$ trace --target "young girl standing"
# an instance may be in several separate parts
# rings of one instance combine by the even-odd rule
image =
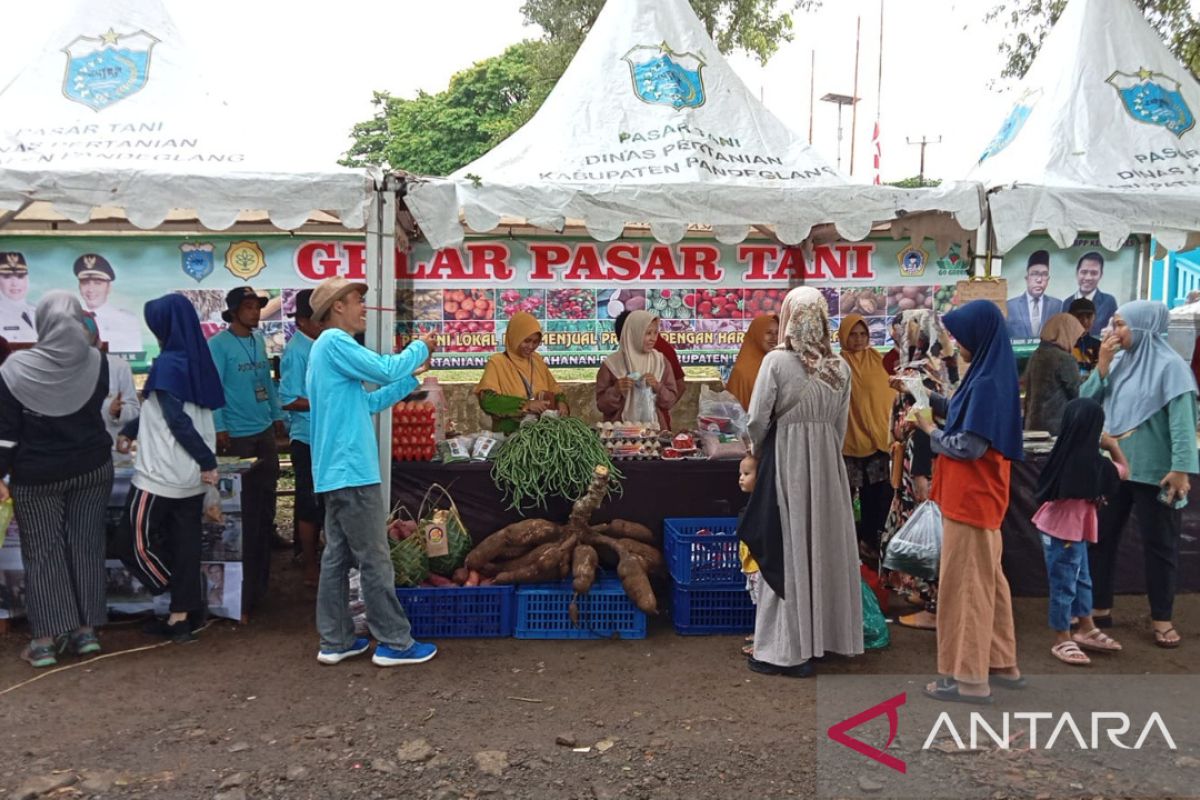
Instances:
[[[1058,439],[1041,474],[1035,499],[1042,505],[1032,519],[1041,531],[1049,583],[1049,623],[1056,636],[1051,653],[1068,665],[1087,666],[1091,661],[1082,649],[1104,652],[1120,651],[1121,645],[1098,629],[1092,617],[1092,585],[1088,562],[1088,545],[1097,541],[1097,509],[1105,497],[1119,490],[1119,481],[1128,477],[1128,464],[1116,440],[1103,432],[1105,417],[1103,408],[1092,399],[1074,399],[1066,406]],[[1071,636],[1070,625],[1072,615],[1079,619],[1079,632]],[[1111,461],[1100,454],[1101,449],[1110,453]]]

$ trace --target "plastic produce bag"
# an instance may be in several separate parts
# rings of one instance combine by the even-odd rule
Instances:
[[[934,501],[930,500],[921,504],[888,543],[883,562],[883,568],[929,580],[935,580],[938,574],[943,530],[943,522],[941,510]]]
[[[863,629],[864,649],[873,650],[885,648],[890,644],[890,634],[886,619],[881,609],[875,594],[865,580],[861,580]]]
[[[631,373],[628,377],[636,382],[633,391],[633,400],[630,411],[625,416],[629,418],[621,421],[628,422],[658,425],[658,418],[655,393],[645,382],[643,377],[637,373]]]
[[[741,436],[746,434],[748,426],[748,415],[737,398],[727,391],[714,391],[705,385],[701,387],[698,414],[698,427],[702,430],[708,430]]]

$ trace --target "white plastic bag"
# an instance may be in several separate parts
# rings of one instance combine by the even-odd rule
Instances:
[[[943,530],[943,519],[939,506],[930,499],[918,506],[905,524],[888,542],[882,566],[886,569],[929,580],[935,580],[938,574]]]
[[[625,415],[629,418],[621,421],[658,426],[658,418],[655,393],[645,382],[643,378],[639,378],[636,382],[633,390],[633,400],[630,411]]]
[[[698,414],[698,427],[702,430],[710,430],[715,432],[740,435],[746,434],[748,425],[748,415],[737,398],[727,391],[714,391],[706,385],[702,385],[700,394]]]

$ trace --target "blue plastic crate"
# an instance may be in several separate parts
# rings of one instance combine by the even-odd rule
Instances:
[[[700,587],[687,587],[675,584],[672,589],[672,619],[676,632],[682,635],[735,634],[754,632],[755,608],[743,582],[723,585],[704,585]]]
[[[412,635],[419,639],[462,638],[495,638],[512,636],[514,624],[515,591],[513,586],[433,588],[427,587],[397,588],[396,593],[412,625]]]
[[[577,601],[579,626],[575,626],[570,620],[569,609],[574,593],[570,580],[558,583],[518,586],[516,594],[516,622],[514,636],[519,639],[644,639],[647,633],[647,616],[635,606],[625,593],[619,580],[606,578],[596,580],[589,593],[579,596]]]
[[[743,579],[739,554],[739,541],[736,534],[738,522],[736,517],[723,518],[668,518],[663,521],[664,548],[670,573],[675,582],[685,585],[732,583]],[[707,530],[708,534],[700,535],[700,530]]]

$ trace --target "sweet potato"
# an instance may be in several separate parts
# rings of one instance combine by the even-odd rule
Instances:
[[[559,564],[561,559],[560,542],[549,542],[539,546],[526,555],[509,563],[505,570],[495,575],[495,582],[499,584],[525,583],[554,580],[559,577]]]
[[[648,614],[657,614],[657,601],[645,570],[637,559],[623,553],[617,568],[617,573],[628,596],[641,611]]]
[[[469,576],[464,585],[470,587],[476,587],[480,585],[481,577],[477,571],[469,571]]]
[[[599,557],[595,548],[587,544],[578,544],[573,551],[573,590],[579,594],[586,594],[593,585],[599,561]]]
[[[609,525],[609,535],[619,538],[630,539],[654,546],[658,545],[656,537],[650,529],[643,525],[625,520],[613,520]]]
[[[457,585],[451,580],[439,575],[431,573],[428,579],[429,583],[440,588],[453,587]]]
[[[623,539],[620,543],[630,555],[636,557],[643,565],[648,573],[654,574],[662,572],[665,566],[662,552],[655,547],[633,539]]]
[[[559,535],[559,526],[546,520],[525,520],[499,530],[478,544],[466,557],[465,564],[469,569],[480,570],[484,565],[497,560],[514,549],[521,548],[529,550],[537,545],[550,542]]]
[[[454,571],[451,577],[455,584],[461,586],[466,584],[470,574],[466,567],[460,567]]]

